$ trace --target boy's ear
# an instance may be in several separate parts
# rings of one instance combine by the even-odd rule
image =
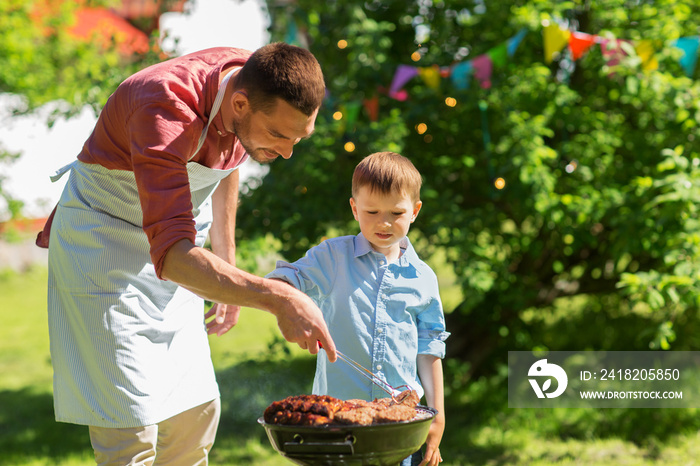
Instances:
[[[357,207],[353,198],[351,197],[349,200],[349,201],[353,215],[355,219],[355,220],[359,221],[357,211]]]
[[[422,201],[417,201],[414,205],[413,214],[411,220],[411,222],[412,224],[415,220],[418,214],[421,209],[422,205]]]

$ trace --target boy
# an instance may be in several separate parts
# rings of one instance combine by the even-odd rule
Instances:
[[[305,293],[319,305],[338,348],[394,386],[408,385],[422,397],[424,393],[428,405],[438,410],[426,443],[426,455],[421,465],[436,465],[442,460],[438,448],[444,429],[443,377],[441,360],[445,355],[445,322],[435,274],[418,256],[406,236],[422,205],[420,199],[421,175],[407,158],[392,152],[373,153],[362,160],[354,170],[350,206],[362,232],[356,236],[345,236],[327,240],[309,250],[304,257],[293,263],[278,261],[277,268],[266,277],[283,280]],[[364,399],[369,401],[388,395],[343,363],[330,364],[325,352],[319,352],[313,388],[313,394],[328,395],[342,399]],[[418,453],[406,459],[403,464],[418,464],[422,456]]]

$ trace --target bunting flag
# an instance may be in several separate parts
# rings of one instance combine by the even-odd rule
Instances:
[[[508,40],[506,45],[507,53],[509,57],[513,57],[517,49],[527,33],[527,29],[521,29],[516,35]]]
[[[344,104],[340,104],[338,108],[342,116],[340,123],[337,130],[338,134],[342,134],[346,132],[353,127],[356,120],[359,114],[360,109],[362,105],[359,101],[351,101]]]
[[[601,39],[601,50],[607,65],[612,67],[618,65],[622,59],[626,57],[627,53],[625,45],[628,41],[620,39]]]
[[[595,44],[596,40],[596,36],[576,31],[572,31],[570,36],[568,45],[571,52],[574,60],[578,60]]]
[[[683,54],[680,59],[680,63],[688,77],[692,77],[693,76],[698,56],[698,51],[700,44],[700,36],[692,36],[688,37],[683,37],[678,39],[673,42],[674,46],[682,50]]]
[[[399,92],[404,85],[414,77],[418,75],[418,70],[416,67],[408,65],[399,65],[396,71],[391,84],[389,91],[389,95],[396,98],[400,95]]]
[[[655,41],[649,40],[640,40],[634,47],[637,54],[641,61],[642,70],[649,71],[657,70],[659,65],[658,60],[655,56],[656,51],[658,47],[656,46]]]
[[[368,99],[363,99],[363,105],[365,109],[370,120],[374,122],[378,120],[379,104],[379,100],[377,95],[375,95]]]
[[[455,88],[459,90],[464,90],[469,88],[470,81],[472,70],[472,61],[466,61],[464,62],[460,62],[452,66],[450,78]]]
[[[292,20],[288,23],[287,30],[285,36],[285,42],[294,45],[298,45],[299,43],[297,39],[298,35],[298,30],[296,22]]]
[[[486,53],[491,59],[493,65],[498,67],[506,65],[508,56],[507,45],[508,44],[504,43],[491,49]]]
[[[543,31],[544,43],[545,63],[549,64],[554,60],[555,55],[559,53],[564,47],[568,45],[571,34],[569,30],[562,29],[558,24],[551,22],[547,22]]]
[[[348,102],[345,107],[345,112],[343,112],[346,116],[346,123],[349,127],[353,126],[358,117],[361,106],[359,102]]]
[[[487,89],[491,88],[491,78],[493,67],[493,63],[490,56],[487,53],[482,55],[478,56],[472,60],[472,64],[475,78],[479,81],[482,88]]]
[[[434,90],[439,89],[441,78],[440,69],[437,65],[430,67],[422,67],[417,69],[418,73],[428,87]]]

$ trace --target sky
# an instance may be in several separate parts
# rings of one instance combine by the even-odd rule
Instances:
[[[51,110],[51,104],[42,109],[34,116],[10,117],[4,104],[11,96],[0,96],[0,145],[10,152],[22,152],[19,160],[11,164],[0,164],[0,174],[4,177],[3,190],[25,203],[23,214],[27,217],[42,217],[48,215],[59,198],[68,176],[52,184],[48,177],[58,169],[74,160],[91,132],[96,120],[93,110],[87,108],[70,120],[58,120],[51,129],[47,128],[46,117]],[[176,51],[179,55],[214,46],[232,46],[254,50],[270,41],[267,31],[268,19],[262,8],[262,0],[189,0],[185,13],[167,13],[161,16],[161,31],[168,31],[169,39],[162,44],[164,49],[173,50],[175,37],[179,38]],[[241,167],[242,175],[256,167],[245,164]],[[0,204],[0,213],[5,207]]]

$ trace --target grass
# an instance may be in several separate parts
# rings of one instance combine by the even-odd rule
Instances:
[[[468,387],[448,388],[446,433],[441,448],[445,466],[460,465],[655,465],[696,465],[700,456],[700,417],[696,410],[516,410],[507,408],[504,379],[469,381]],[[24,274],[0,273],[0,464],[23,466],[55,465],[78,466],[94,464],[86,427],[54,422],[46,309],[46,269],[36,269]],[[291,464],[272,449],[263,430],[255,421],[271,401],[290,395],[309,392],[314,369],[314,357],[281,341],[274,317],[261,311],[244,309],[237,327],[223,337],[211,337],[212,354],[222,395],[222,416],[215,446],[211,456],[211,464],[274,466]],[[454,380],[460,371],[460,365],[446,365],[446,380]]]

